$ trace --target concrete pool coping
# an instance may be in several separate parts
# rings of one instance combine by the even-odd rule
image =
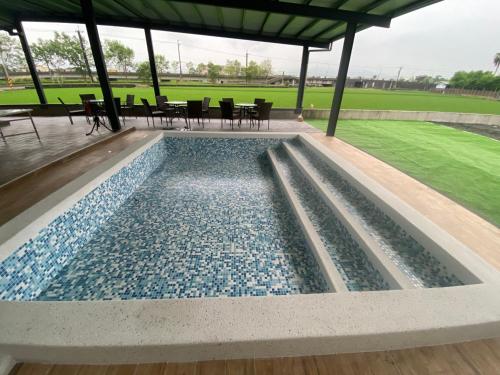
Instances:
[[[0,353],[10,356],[18,361],[47,361],[61,363],[111,363],[202,360],[220,358],[268,357],[382,350],[447,343],[500,336],[500,307],[498,273],[487,267],[477,255],[460,250],[461,260],[489,274],[482,284],[446,288],[300,295],[274,297],[207,298],[186,300],[146,300],[55,302],[0,301]],[[22,236],[13,234],[28,223],[40,221],[39,226],[54,213],[54,208],[65,197],[78,197],[83,185],[90,189],[98,176],[120,168],[126,162],[163,136],[271,138],[294,138],[298,133],[206,133],[168,132],[142,140],[62,188],[0,229],[0,241],[20,241]],[[5,257],[6,251],[3,243],[0,253]]]

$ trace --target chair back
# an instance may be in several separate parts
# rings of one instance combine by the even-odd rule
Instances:
[[[201,118],[202,116],[203,109],[203,105],[201,100],[188,100],[187,103],[187,117],[190,118]]]
[[[233,108],[230,102],[228,101],[219,101],[220,108],[221,112],[221,118],[224,119],[228,119],[232,120],[233,118]]]
[[[57,97],[58,101],[66,108],[66,105],[60,97]]]
[[[203,102],[203,109],[204,111],[208,111],[209,110],[209,106],[211,98],[209,97],[204,97]]]
[[[254,100],[254,104],[258,104],[265,103],[265,99],[259,98],[255,98]]]
[[[133,107],[134,105],[135,99],[135,95],[131,94],[127,94],[126,99],[126,106],[129,107]]]
[[[80,98],[82,102],[83,103],[90,100],[95,100],[96,98],[95,94],[79,94]]]
[[[234,109],[234,99],[232,98],[223,98],[222,101],[225,102],[229,102],[231,106],[232,109]]]
[[[166,103],[168,100],[167,96],[164,96],[160,95],[155,97],[156,101],[157,109],[161,109],[167,107],[167,105]]]
[[[143,105],[145,114],[147,116],[152,116],[152,110],[150,105],[147,99],[143,98],[141,98],[141,101]]]
[[[116,109],[118,115],[120,116],[122,111],[121,110],[121,103],[120,99],[122,99],[119,97],[114,97],[113,99]]]
[[[269,120],[270,118],[270,114],[273,103],[271,102],[266,102],[258,104],[257,109],[258,116],[258,120]]]

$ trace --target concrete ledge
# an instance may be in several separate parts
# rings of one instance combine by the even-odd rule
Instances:
[[[405,111],[383,110],[357,110],[353,109],[345,110],[340,110],[340,119],[373,120],[401,120],[424,121],[448,123],[474,124],[489,125],[500,125],[500,115],[477,114],[471,113],[440,112],[426,111]],[[309,119],[328,119],[330,114],[330,109],[304,109],[303,114],[304,118]]]

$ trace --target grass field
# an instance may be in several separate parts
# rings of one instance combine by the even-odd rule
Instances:
[[[369,153],[444,194],[500,227],[500,142],[480,135],[426,122],[400,121],[375,121],[345,120],[339,122],[336,134],[339,138]],[[309,124],[326,131],[326,120],[308,120]]]
[[[373,109],[460,112],[491,114],[500,114],[500,101],[474,97],[451,96],[417,91],[393,91],[366,89],[347,89],[345,93],[342,108],[349,109]],[[297,90],[293,88],[260,88],[216,87],[185,87],[168,86],[161,88],[162,94],[167,96],[172,100],[200,99],[206,96],[212,97],[212,105],[216,106],[218,101],[223,97],[232,97],[238,102],[248,102],[259,96],[274,103],[274,107],[287,108],[295,107]],[[94,93],[100,98],[101,92],[99,88],[46,88],[46,95],[49,103],[58,103],[57,99],[58,95],[67,103],[80,103],[78,93]],[[305,93],[304,108],[310,108],[312,104],[315,108],[330,108],[333,94],[333,88],[307,88]],[[0,91],[0,104],[22,104],[39,103],[34,89]],[[134,88],[113,88],[114,96],[123,97],[128,93],[136,95],[136,104],[140,103],[140,98],[145,97],[153,102],[154,96],[152,87],[138,87]]]

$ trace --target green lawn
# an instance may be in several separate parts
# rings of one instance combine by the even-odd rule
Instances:
[[[342,108],[349,109],[372,109],[411,110],[500,114],[500,101],[474,97],[448,96],[426,92],[412,91],[393,91],[366,89],[347,89],[345,93]],[[217,101],[224,97],[233,97],[235,101],[248,102],[257,97],[261,97],[274,103],[274,107],[289,108],[295,107],[296,99],[296,88],[246,88],[226,86],[218,87],[197,87],[165,86],[160,89],[164,95],[168,95],[169,99],[178,100],[194,99],[208,96],[212,98],[212,105],[217,105]],[[46,95],[49,103],[57,103],[58,95],[67,103],[80,103],[78,93],[94,93],[99,97],[101,93],[99,88],[47,88]],[[304,103],[304,108],[330,108],[332,99],[333,88],[306,88]],[[0,91],[0,104],[26,104],[39,102],[34,89],[22,90],[10,90]],[[114,95],[124,98],[127,93],[136,94],[136,104],[140,103],[139,99],[143,97],[153,100],[154,96],[152,87],[136,87],[134,88],[113,88]]]
[[[345,120],[339,122],[336,134],[339,138],[369,153],[439,191],[500,227],[500,142],[490,138],[426,122]],[[323,120],[307,120],[310,124],[325,131],[327,122]]]

